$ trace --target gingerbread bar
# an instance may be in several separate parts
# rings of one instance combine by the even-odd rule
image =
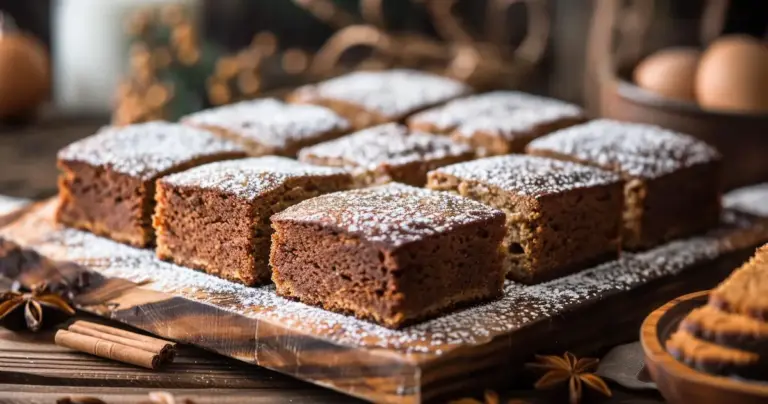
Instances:
[[[650,125],[628,123],[608,120],[599,120],[557,131],[532,141],[527,147],[527,153],[592,165],[617,172],[626,179],[623,242],[626,249],[637,250],[651,247],[672,239],[699,233],[718,225],[720,216],[720,156],[717,151],[705,143],[692,137]]]
[[[472,159],[476,155],[469,146],[454,142],[443,136],[410,131],[404,126],[396,124],[386,124],[366,129],[350,135],[301,150],[298,157],[301,161],[313,164],[344,168],[353,174],[358,187],[374,185],[394,181],[416,186],[424,186],[427,172],[438,167]]]
[[[409,115],[424,109],[470,93],[472,89],[459,81],[425,72],[403,69],[396,69],[387,71],[374,72],[370,71],[360,71],[338,77],[316,84],[301,87],[289,96],[289,101],[299,103],[309,103],[327,106],[348,119],[356,129],[392,122],[400,122]]]
[[[154,227],[157,234],[157,254],[159,258],[248,285],[269,282],[271,272],[268,265],[271,233],[269,216],[299,202],[326,193],[350,188],[351,178],[343,170],[313,166],[282,157],[270,156],[212,163],[159,179],[157,189],[157,206],[154,218]]]
[[[388,184],[382,186],[328,194],[299,203],[271,217],[275,231],[271,252],[272,278],[280,295],[334,311],[351,314],[387,327],[396,328],[443,313],[465,304],[501,296],[504,276],[500,243],[504,236],[504,213],[469,199],[445,193],[397,184]]]
[[[151,216],[154,209],[155,180],[165,175],[214,161],[244,157],[245,153],[238,145],[220,138],[208,131],[165,122],[152,122],[122,127],[106,128],[94,135],[71,144],[58,152],[58,165],[62,173],[59,180],[59,206],[56,216],[58,221],[66,225],[82,229],[142,248],[153,243],[154,235],[151,224]]]
[[[436,190],[450,191],[492,206],[506,213],[507,235],[503,244],[508,254],[504,264],[509,278],[522,283],[535,283],[561,276],[617,256],[620,248],[621,218],[623,203],[623,183],[618,175],[598,168],[541,157],[518,155],[508,155],[487,158],[443,167],[429,173],[428,188]]]
[[[557,100],[514,91],[496,91],[454,100],[442,106],[435,107],[417,114],[408,119],[409,128],[435,133],[451,134],[454,140],[470,144],[483,155],[496,155],[522,152],[527,143],[540,136],[556,130],[580,123],[586,120],[583,110],[575,105]]]
[[[198,112],[182,118],[184,124],[199,127],[210,130],[242,145],[251,156],[274,155],[294,157],[301,148],[336,138],[348,132],[351,128],[348,121],[331,110],[320,106],[287,104],[271,98],[241,102]]]

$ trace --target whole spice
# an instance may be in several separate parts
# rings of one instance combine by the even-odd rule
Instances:
[[[612,395],[611,391],[605,382],[598,376],[592,373],[600,360],[593,358],[587,358],[577,359],[573,354],[566,352],[562,357],[558,356],[536,356],[536,362],[525,365],[530,368],[545,371],[544,375],[533,385],[537,389],[551,389],[567,381],[569,389],[569,402],[572,404],[577,404],[581,402],[583,385],[595,390],[608,397]]]
[[[47,284],[43,283],[32,287],[30,292],[7,291],[0,294],[0,325],[14,331],[28,329],[34,332],[46,326],[54,325],[75,314],[74,310],[68,301],[58,294],[50,292]]]

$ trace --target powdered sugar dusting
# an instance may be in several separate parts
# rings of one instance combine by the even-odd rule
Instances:
[[[396,124],[386,124],[362,130],[347,136],[303,149],[299,153],[299,160],[320,164],[324,161],[340,162],[346,168],[353,171],[375,170],[382,165],[395,166],[422,161],[427,162],[452,157],[473,155],[473,151],[469,146],[457,143],[445,137],[421,132],[410,132],[406,127]]]
[[[577,106],[558,100],[515,91],[495,91],[450,101],[443,106],[439,106],[417,114],[409,119],[408,123],[412,125],[429,125],[441,132],[447,132],[460,128],[458,133],[469,134],[477,128],[486,128],[491,124],[493,129],[503,133],[509,133],[523,131],[539,125],[552,122],[559,119],[579,117],[583,115],[583,111]]]
[[[618,170],[631,176],[646,178],[655,178],[689,166],[715,161],[719,159],[719,153],[707,144],[690,136],[668,130],[652,125],[629,123],[602,119],[593,121],[561,130],[534,140],[528,146],[527,151],[550,151],[571,156],[583,161]]]
[[[403,69],[395,69],[381,72],[361,71],[355,72],[335,78],[313,85],[302,87],[296,90],[294,97],[299,100],[309,102],[318,99],[338,100],[357,105],[368,111],[374,112],[392,119],[398,119],[418,110],[470,93],[470,87],[456,80],[425,72]]]
[[[198,112],[182,118],[182,121],[189,124],[222,128],[251,141],[276,148],[284,148],[294,143],[310,141],[332,132],[341,133],[350,129],[351,125],[348,121],[328,108],[312,105],[287,104],[274,98],[267,98],[241,102]]]
[[[476,181],[500,188],[505,191],[525,196],[539,196],[559,193],[579,188],[594,187],[618,182],[621,178],[616,174],[594,167],[540,157],[521,155],[506,155],[476,160],[452,165],[440,168],[433,172],[455,177],[465,181]]]
[[[307,200],[288,208],[272,217],[274,223],[284,222],[315,223],[362,237],[372,242],[383,243],[394,248],[438,234],[444,233],[461,226],[474,223],[482,224],[486,221],[503,217],[502,212],[472,200],[446,193],[394,183],[375,187],[328,194]]]
[[[568,106],[552,106],[533,109],[519,109],[496,115],[489,114],[484,116],[480,116],[475,119],[469,120],[458,127],[454,133],[458,138],[472,138],[479,133],[499,137],[508,141],[523,137],[531,138],[540,135],[539,127],[568,119],[577,119],[582,117],[582,111],[576,107]]]
[[[290,179],[311,177],[320,178],[326,177],[349,176],[344,170],[306,164],[287,158],[275,156],[265,156],[267,157],[251,158],[218,162],[208,164],[162,178],[160,182],[172,185],[216,190],[250,200],[254,199],[265,193],[282,186]]]
[[[20,209],[32,201],[22,198],[18,198],[0,195],[0,216],[7,214]]]
[[[638,254],[625,253],[621,259],[543,284],[526,286],[507,281],[502,299],[456,312],[400,330],[391,330],[373,324],[280,298],[275,294],[273,285],[251,288],[157,260],[151,250],[136,249],[81,231],[56,227],[52,217],[55,207],[53,202],[21,221],[0,230],[0,235],[35,249],[55,259],[77,261],[107,276],[119,277],[134,281],[152,281],[143,287],[180,296],[261,321],[280,324],[303,334],[311,334],[340,345],[363,348],[382,348],[408,352],[442,354],[463,346],[483,344],[500,335],[561,315],[574,306],[603,299],[615,293],[632,289],[656,279],[675,275],[695,264],[708,262],[722,254],[752,246],[768,240],[765,220],[734,221],[735,214],[725,197],[727,213],[722,226],[707,235],[681,240]],[[216,299],[211,296],[226,296],[226,299]],[[750,210],[756,206],[745,206]]]
[[[768,217],[768,184],[765,183],[739,189],[729,193],[724,198],[724,204],[735,208],[741,211],[759,216],[763,216]]]
[[[103,128],[96,134],[71,144],[59,151],[58,158],[62,160],[84,162],[94,166],[105,166],[117,172],[146,179],[150,179],[179,165],[201,157],[226,153],[230,154],[244,153],[241,147],[232,142],[221,139],[208,131],[166,122],[151,122],[121,127]]]

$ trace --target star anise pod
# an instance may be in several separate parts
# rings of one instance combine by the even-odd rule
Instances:
[[[25,328],[36,332],[45,325],[54,325],[75,314],[74,310],[68,301],[58,294],[50,292],[46,284],[42,283],[34,286],[27,292],[13,290],[0,293],[0,325],[11,330],[18,331]]]
[[[577,359],[573,354],[566,352],[562,357],[556,356],[536,356],[536,362],[525,365],[533,369],[542,370],[546,372],[533,386],[537,389],[549,389],[561,384],[567,382],[569,387],[569,402],[572,404],[577,404],[581,402],[583,385],[595,390],[608,397],[612,395],[611,391],[605,382],[598,376],[591,372],[596,368],[599,360],[594,358],[587,358]]]

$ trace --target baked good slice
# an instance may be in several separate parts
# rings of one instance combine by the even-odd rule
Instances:
[[[358,71],[315,84],[304,86],[294,91],[288,98],[291,102],[323,105],[332,109],[349,120],[354,128],[358,129],[390,122],[400,122],[409,115],[424,109],[470,93],[470,87],[456,80],[426,72],[404,69],[394,69],[386,71]]]
[[[680,325],[681,329],[700,339],[720,345],[764,355],[768,355],[768,322],[766,322],[742,315],[723,312],[710,304],[691,311],[682,321]]]
[[[585,115],[582,109],[572,104],[557,100],[514,91],[496,91],[453,100],[442,106],[435,107],[414,115],[408,119],[408,125],[413,129],[434,133],[451,134],[456,141],[468,143],[484,155],[496,155],[522,152],[526,144],[541,135],[585,121]]]
[[[540,157],[521,155],[508,155],[480,159],[439,168],[429,173],[428,188],[436,190],[451,191],[497,208],[506,213],[507,234],[503,244],[507,254],[505,265],[508,276],[515,281],[531,284],[555,278],[617,256],[620,250],[621,218],[623,203],[623,183],[619,175],[594,167]]]
[[[528,154],[549,157],[592,165],[617,172],[626,179],[623,242],[626,249],[637,250],[651,247],[672,239],[699,233],[718,225],[720,214],[720,177],[721,161],[719,153],[707,144],[692,137],[651,125],[628,123],[609,120],[597,120],[554,132],[532,141],[526,148]]]
[[[182,123],[210,130],[242,145],[251,156],[274,155],[294,157],[301,148],[332,139],[349,132],[351,127],[348,121],[331,110],[320,106],[287,104],[274,98],[267,98],[241,102],[198,112],[182,118]]]
[[[350,176],[342,170],[312,166],[282,157],[269,156],[212,163],[159,179],[157,189],[157,206],[153,222],[157,237],[157,254],[159,258],[248,285],[268,282],[271,274],[268,264],[271,232],[269,217],[273,214],[301,201],[324,193],[347,189],[351,182]]]
[[[123,127],[105,128],[94,135],[71,144],[58,152],[58,165],[62,173],[59,179],[59,204],[56,216],[57,220],[66,225],[82,229],[139,247],[151,245],[154,240],[151,218],[154,207],[155,180],[165,175],[214,161],[244,157],[245,151],[234,143],[220,138],[209,131],[165,122],[151,122]]]
[[[475,158],[474,152],[469,146],[457,143],[443,136],[411,131],[406,127],[398,124],[386,124],[363,130],[341,138],[302,149],[299,154],[299,160],[312,164],[343,168],[348,170],[354,175],[357,186],[367,186],[394,181],[416,186],[424,186],[427,172],[438,167]]]
[[[504,213],[474,201],[444,192],[439,192],[397,184],[389,184],[368,188],[328,194],[304,201],[272,216],[274,231],[271,254],[272,276],[278,294],[333,311],[352,314],[390,328],[398,328],[472,302],[491,299],[501,296],[504,276],[500,243],[504,235]]]
[[[710,293],[709,304],[724,311],[744,315],[762,321],[768,321],[768,244],[758,249],[755,255],[746,263],[736,270]]]
[[[666,349],[672,356],[691,367],[704,372],[722,375],[735,375],[750,378],[763,378],[768,370],[767,363],[758,354],[737,349],[722,346],[699,339],[684,330],[677,330],[666,343]]]

